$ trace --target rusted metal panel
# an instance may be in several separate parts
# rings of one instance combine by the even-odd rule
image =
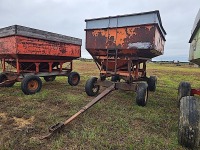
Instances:
[[[81,47],[79,45],[69,44],[64,43],[60,42],[47,41],[39,39],[30,38],[26,37],[17,36],[16,38],[17,54],[23,54],[36,55],[35,58],[38,55],[54,56],[54,58],[55,60],[57,56],[71,57],[78,58],[80,57],[80,49]]]
[[[16,38],[17,37],[13,36],[12,37],[0,38],[0,57],[1,59],[1,55],[8,54],[12,54],[10,55],[15,54],[16,54]]]
[[[155,35],[153,43],[154,41],[154,49],[157,51],[162,53],[163,55],[164,51],[164,46],[165,42],[162,37],[157,27],[155,30]]]
[[[39,39],[47,40],[52,41],[61,42],[71,44],[80,45],[81,47],[82,43],[82,40],[77,38],[72,37],[59,34],[54,33],[41,30],[31,28],[17,25],[12,25],[14,26],[11,26],[3,28],[0,29],[0,37],[4,37],[16,35],[28,37]]]
[[[26,37],[18,36],[12,36],[8,37],[0,38],[0,58],[9,58],[7,57],[13,58],[17,58],[24,59],[22,58],[39,59],[52,59],[56,60],[71,59],[79,58],[81,55],[81,46],[79,45],[69,44],[60,42],[48,41]]]
[[[127,57],[125,56],[137,57],[152,58],[163,54],[164,50],[165,37],[166,33],[162,25],[160,16],[159,11],[152,11],[148,12],[133,14],[116,16],[100,18],[92,19],[86,19],[86,48],[93,57],[100,56],[105,56],[107,52],[106,50],[111,49],[118,49],[118,57]]]
[[[124,56],[131,55],[129,56],[139,57],[152,58],[163,54],[164,50],[164,44],[165,42],[163,38],[160,34],[158,27],[155,25],[142,25],[144,26],[132,27],[114,28],[108,29],[99,29],[87,30],[86,33],[86,48],[93,56],[106,55],[106,50],[109,49],[118,49],[118,56]]]

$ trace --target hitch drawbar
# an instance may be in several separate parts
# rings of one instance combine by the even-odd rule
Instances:
[[[55,125],[49,128],[49,134],[45,135],[47,136],[43,136],[39,139],[43,140],[41,139],[47,139],[49,138],[54,134],[58,132],[63,129],[66,125],[76,118],[81,114],[83,113],[91,107],[96,103],[102,99],[104,97],[114,90],[115,90],[115,84],[112,85],[104,90],[103,92],[96,97],[90,102],[75,114],[68,119],[64,122],[62,123],[58,123]]]

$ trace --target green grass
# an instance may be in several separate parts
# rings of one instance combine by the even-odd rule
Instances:
[[[81,77],[81,83],[77,86],[73,87],[68,84],[66,77],[57,77],[55,81],[46,83],[43,79],[43,86],[41,92],[34,95],[24,95],[20,88],[20,83],[16,83],[12,88],[0,88],[0,150],[19,149],[51,150],[64,149],[119,149],[132,150],[139,149],[152,149],[156,150],[165,149],[183,149],[177,142],[178,119],[177,96],[177,88],[180,81],[190,81],[193,87],[198,87],[200,84],[198,77],[200,69],[187,66],[179,66],[163,64],[147,64],[147,71],[148,75],[156,75],[158,79],[158,85],[155,93],[149,91],[149,100],[147,106],[143,107],[137,106],[135,102],[135,93],[130,91],[124,91],[118,90],[114,91],[72,122],[60,133],[48,140],[39,140],[38,137],[47,133],[49,127],[59,122],[64,121],[79,110],[93,98],[88,97],[84,91],[84,87],[86,80],[93,76],[99,76],[99,71],[93,62],[87,62],[75,61],[74,70],[80,73]],[[31,124],[20,127],[15,123],[14,117],[24,119],[24,122],[34,116],[34,119]]]

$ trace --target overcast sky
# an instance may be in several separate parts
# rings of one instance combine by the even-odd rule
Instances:
[[[188,59],[189,47],[188,43],[195,18],[200,7],[200,0],[0,0],[0,28],[16,24],[39,29],[75,37],[83,39],[82,53],[82,57],[87,58],[92,58],[85,49],[85,24],[84,20],[87,19],[93,18],[110,16],[127,14],[143,12],[155,10],[159,10],[161,17],[163,26],[167,33],[166,40],[165,48],[165,52],[163,56],[156,58],[163,60],[167,59],[176,60],[180,59],[184,61]]]

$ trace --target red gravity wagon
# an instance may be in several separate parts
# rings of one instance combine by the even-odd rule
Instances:
[[[0,87],[11,87],[17,82],[21,82],[21,87],[22,91],[26,94],[33,94],[40,91],[42,86],[42,80],[38,77],[43,77],[45,81],[53,81],[56,76],[68,76],[68,83],[73,86],[76,86],[80,80],[80,75],[76,72],[72,72],[73,68],[73,60],[79,58],[81,55],[81,50],[82,40],[77,38],[62,35],[31,28],[21,26],[17,25],[6,27],[0,29],[0,57],[2,69],[2,73],[0,75]]]

